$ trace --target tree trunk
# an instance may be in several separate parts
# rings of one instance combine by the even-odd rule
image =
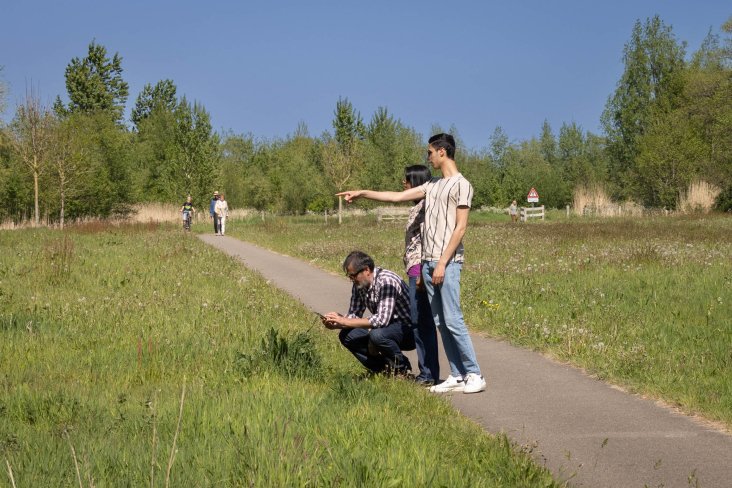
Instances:
[[[60,205],[60,229],[63,230],[64,226],[64,220],[65,200],[63,195],[61,196]]]
[[[35,202],[34,209],[34,227],[38,228],[39,222],[39,213],[38,190],[38,172],[34,170],[34,204]],[[35,155],[34,158],[35,161]]]
[[[338,216],[339,224],[343,223],[342,222],[342,196],[339,196],[339,205]]]

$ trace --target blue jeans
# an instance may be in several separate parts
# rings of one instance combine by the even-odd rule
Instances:
[[[383,327],[371,329],[357,328],[343,328],[339,334],[340,343],[347,349],[367,368],[377,373],[389,369],[395,373],[401,373],[411,369],[411,365],[408,359],[402,354],[402,350],[413,350],[415,346],[411,324],[393,323]],[[368,346],[369,340],[381,354],[375,356],[369,355]]]
[[[417,277],[409,277],[409,287],[411,311],[411,318],[414,329],[414,337],[418,360],[418,365],[420,372],[416,379],[428,382],[434,382],[439,379],[438,347],[436,327],[432,315],[427,291],[417,291]]]
[[[422,275],[425,282],[434,321],[439,329],[446,355],[450,365],[452,377],[460,377],[470,373],[481,374],[471,340],[464,321],[459,299],[462,263],[450,263],[446,266],[444,280],[441,285],[434,286],[431,279],[438,262],[424,262],[422,269]]]

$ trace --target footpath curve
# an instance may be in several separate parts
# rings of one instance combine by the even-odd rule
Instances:
[[[732,437],[648,400],[620,391],[569,366],[552,361],[538,354],[497,341],[471,334],[479,364],[487,383],[486,392],[469,395],[457,393],[449,397],[454,407],[463,414],[473,418],[490,433],[505,432],[521,445],[539,443],[533,454],[554,473],[565,479],[576,471],[576,476],[569,482],[575,486],[610,487],[681,487],[732,488]],[[257,271],[309,308],[324,313],[335,310],[345,314],[349,302],[351,286],[349,282],[302,261],[272,252],[230,237],[198,235],[201,240],[243,261],[244,265]],[[450,372],[441,347],[441,374],[444,379]],[[416,366],[416,358],[412,353],[409,360]]]

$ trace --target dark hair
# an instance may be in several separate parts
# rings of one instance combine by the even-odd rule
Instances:
[[[343,264],[343,271],[348,273],[348,267],[351,266],[354,272],[358,272],[362,271],[367,268],[373,273],[375,265],[372,258],[366,254],[360,251],[352,251],[346,258]]]
[[[454,160],[456,145],[453,136],[444,133],[440,133],[432,136],[429,140],[429,144],[436,150],[443,148],[445,149],[448,158]]]
[[[431,179],[431,173],[429,168],[423,165],[414,165],[404,168],[405,179],[408,184],[410,184],[413,189],[425,183]]]

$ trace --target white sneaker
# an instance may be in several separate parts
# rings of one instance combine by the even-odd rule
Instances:
[[[486,383],[482,375],[471,373],[465,376],[465,385],[463,391],[465,393],[476,393],[485,390],[486,386]]]
[[[451,374],[445,381],[437,385],[435,385],[430,388],[430,392],[436,393],[440,393],[458,391],[463,391],[465,387],[464,381],[462,377],[453,377]]]

